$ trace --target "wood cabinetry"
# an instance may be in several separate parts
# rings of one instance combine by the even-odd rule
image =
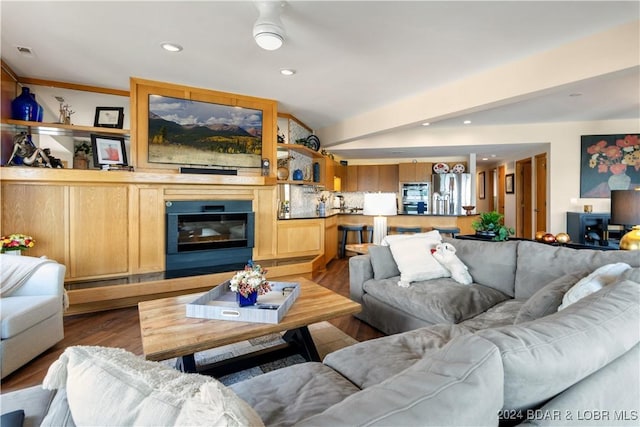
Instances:
[[[325,232],[323,219],[304,219],[300,220],[288,220],[278,221],[277,230],[277,252],[279,258],[287,257],[300,256],[319,255],[323,253],[324,249],[324,238]]]
[[[411,163],[401,163],[398,165],[399,171],[399,182],[431,182],[431,172],[432,164],[425,162],[413,162]]]
[[[384,165],[378,165],[378,191],[387,192],[398,192],[399,190],[398,169],[398,165],[392,164],[386,164]]]
[[[347,181],[343,191],[354,192],[358,191],[358,166],[347,166]]]
[[[325,264],[337,257],[338,253],[338,216],[332,216],[325,219],[325,231],[324,254],[324,258]]]
[[[347,166],[336,162],[335,167],[335,177],[339,178],[340,188],[335,188],[334,184],[334,191],[347,191],[346,189],[348,186],[348,181]]]
[[[87,185],[80,186],[69,186],[69,221],[72,225],[69,229],[69,265],[71,278],[125,274],[129,271],[128,254],[129,243],[128,234],[128,189],[126,185],[105,186]]]
[[[347,182],[346,191],[368,191],[397,192],[399,187],[398,174],[398,165],[391,164],[387,165],[359,165],[347,167]]]

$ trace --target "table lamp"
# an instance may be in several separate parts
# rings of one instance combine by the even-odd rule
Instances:
[[[611,216],[610,223],[625,226],[632,226],[631,230],[621,238],[619,248],[626,250],[640,250],[640,187],[630,190],[611,190]]]
[[[373,221],[373,243],[377,245],[381,244],[382,240],[387,234],[387,216],[392,216],[397,215],[397,208],[396,193],[365,193],[364,198],[363,215],[374,216]]]

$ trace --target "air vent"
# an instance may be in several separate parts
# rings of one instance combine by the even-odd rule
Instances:
[[[16,46],[17,49],[19,53],[25,56],[33,57],[34,55],[34,54],[31,48],[22,46]]]

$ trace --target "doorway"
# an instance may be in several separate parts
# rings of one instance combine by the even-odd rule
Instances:
[[[536,154],[534,158],[529,158],[516,161],[516,167],[515,171],[516,179],[515,185],[516,207],[516,236],[529,239],[534,238],[534,231],[546,231],[547,225],[547,153]]]
[[[516,183],[515,187],[516,191],[516,237],[520,237],[529,239],[533,237],[532,226],[533,209],[532,190],[532,160],[530,158],[516,161]]]

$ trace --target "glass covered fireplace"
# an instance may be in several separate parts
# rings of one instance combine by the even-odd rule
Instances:
[[[254,245],[254,215],[251,201],[237,200],[228,201],[166,201],[166,271],[190,270],[192,274],[203,274],[242,268],[252,256],[252,249]]]

